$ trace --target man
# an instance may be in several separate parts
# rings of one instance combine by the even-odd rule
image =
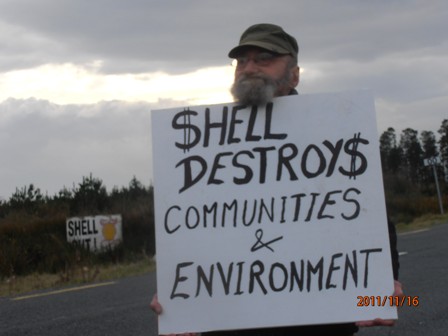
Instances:
[[[229,57],[236,60],[235,76],[231,91],[235,100],[243,105],[264,105],[275,97],[297,94],[295,88],[299,82],[299,67],[297,66],[298,46],[296,39],[287,33],[280,26],[269,24],[257,24],[250,27],[242,34],[239,44],[229,52]],[[326,325],[284,327],[280,328],[267,328],[251,330],[221,331],[204,333],[201,335],[218,336],[249,336],[253,335],[266,336],[290,335],[301,336],[325,335],[332,336],[349,336],[358,331],[358,326],[393,325],[393,321],[377,320],[371,321]],[[394,278],[398,279],[398,254],[396,248],[396,235],[394,226],[389,223],[389,228]],[[150,307],[158,314],[162,313],[162,307],[155,295]],[[395,291],[393,295],[402,296],[401,284],[395,280]]]
[[[240,40],[240,44],[229,52],[229,57],[236,59],[235,79],[231,91],[236,101],[246,105],[261,105],[270,101],[275,97],[283,96],[291,94],[297,94],[294,88],[296,87],[299,81],[299,68],[297,64],[298,46],[295,38],[284,32],[283,29],[277,26],[265,24],[259,24],[248,28],[243,34]]]

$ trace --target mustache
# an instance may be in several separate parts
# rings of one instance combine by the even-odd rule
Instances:
[[[266,83],[271,83],[275,82],[268,76],[264,74],[241,74],[239,78],[238,78],[236,82],[239,83],[246,81],[255,80],[260,80]]]

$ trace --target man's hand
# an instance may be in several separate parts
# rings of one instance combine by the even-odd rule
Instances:
[[[392,326],[395,324],[395,320],[386,320],[378,318],[373,320],[367,321],[362,321],[356,322],[357,327],[362,327],[383,326]],[[395,280],[394,283],[394,291],[393,296],[403,297],[404,293],[403,294],[402,286],[400,282]]]
[[[150,304],[151,309],[158,315],[162,314],[163,310],[163,308],[159,301],[158,300],[157,294],[154,294]],[[184,333],[182,334],[175,334],[163,335],[166,336],[178,336],[176,335],[183,336],[200,336],[196,333]]]
[[[151,301],[150,306],[153,311],[158,315],[162,314],[163,310],[163,309],[160,303],[159,303],[157,294],[154,294],[154,295]]]

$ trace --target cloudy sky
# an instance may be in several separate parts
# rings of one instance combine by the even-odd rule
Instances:
[[[90,174],[103,180],[109,191],[114,186],[127,186],[133,175],[147,186],[151,183],[150,126],[149,110],[177,106],[228,102],[233,69],[226,53],[236,44],[242,31],[252,23],[267,22],[279,24],[298,39],[300,47],[299,62],[303,70],[299,90],[301,94],[358,89],[371,89],[375,97],[379,133],[392,126],[400,133],[405,128],[437,131],[443,119],[448,118],[448,9],[447,0],[380,0],[376,1],[344,0],[187,0],[0,0],[0,198],[8,199],[16,189],[32,183],[51,197],[64,187],[72,188]]]

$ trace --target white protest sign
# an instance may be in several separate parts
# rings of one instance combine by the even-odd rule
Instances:
[[[393,280],[373,97],[367,92],[289,96],[276,99],[265,106],[247,108],[233,104],[226,104],[152,111],[157,260],[158,297],[165,310],[159,319],[159,334],[201,331],[347,322],[380,318],[396,318],[396,309],[381,301],[377,306],[359,307],[360,297],[374,296],[382,299],[393,294]]]
[[[118,244],[122,242],[122,219],[121,215],[98,215],[96,216],[72,217],[66,219],[66,231],[67,241],[71,243],[75,243],[91,251],[101,251],[110,248],[115,248]]]

